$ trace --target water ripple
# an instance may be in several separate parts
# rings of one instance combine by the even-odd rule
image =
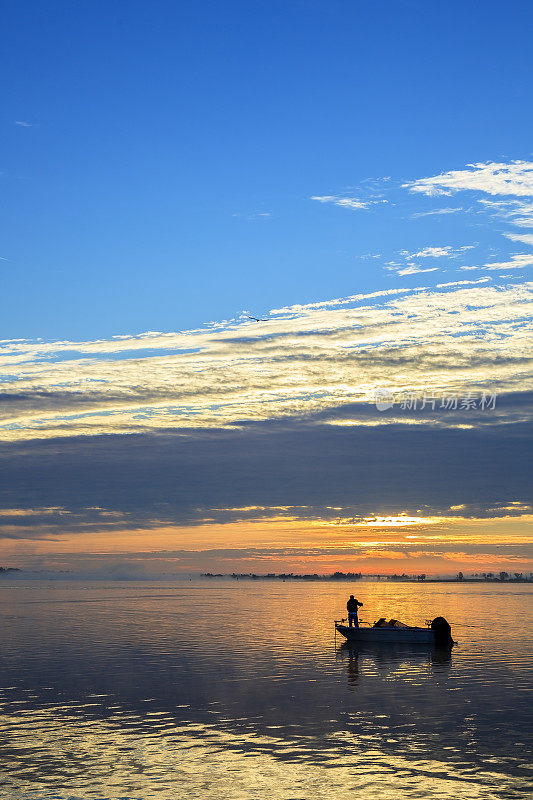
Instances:
[[[185,797],[218,800],[330,800],[332,793],[341,800],[359,792],[364,797],[391,800],[413,798],[491,800],[529,797],[528,744],[530,733],[531,587],[498,587],[488,592],[485,586],[406,585],[357,584],[369,617],[388,614],[417,624],[430,613],[446,615],[460,644],[449,654],[422,648],[335,645],[331,620],[342,611],[347,588],[341,584],[304,586],[208,584],[68,584],[54,585],[37,583],[2,585],[3,648],[0,654],[0,751],[3,767],[0,795],[5,800],[179,800]]]

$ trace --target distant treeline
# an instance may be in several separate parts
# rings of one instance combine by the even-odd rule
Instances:
[[[0,567],[0,574],[3,573],[5,573],[17,571],[22,571],[18,568],[8,567]]]
[[[219,573],[215,574],[211,573],[204,573],[200,577],[209,578],[226,578],[250,580],[288,580],[311,581],[340,580],[358,580],[363,577],[361,573],[349,573],[337,572],[330,575],[308,574],[280,573],[257,574],[253,573],[239,573],[225,574]]]
[[[476,573],[466,577],[461,571],[456,576],[443,578],[428,577],[424,574],[415,575],[401,574],[390,575],[335,572],[331,574],[320,574],[270,573],[266,574],[244,573],[233,573],[229,574],[217,573],[202,573],[201,578],[219,578],[239,580],[325,581],[351,581],[365,579],[391,581],[420,582],[427,580],[431,582],[533,582],[533,574],[515,573],[510,574],[504,571],[499,573]]]

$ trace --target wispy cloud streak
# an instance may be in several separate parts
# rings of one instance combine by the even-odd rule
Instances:
[[[333,195],[326,195],[322,196],[312,196],[311,199],[321,203],[330,203],[338,206],[355,210],[368,209],[373,201],[363,201],[363,200],[351,197],[345,197]]]
[[[521,391],[531,376],[531,340],[526,321],[531,308],[531,285],[494,286],[453,283],[450,287],[387,291],[279,310],[263,323],[233,321],[223,326],[171,333],[153,333],[88,342],[4,342],[0,349],[3,409],[0,430],[5,438],[128,432],[168,428],[237,425],[243,420],[260,420],[314,412],[352,401],[371,401],[375,388],[384,384],[407,390],[431,387],[446,390],[468,386],[489,387],[498,391]]]

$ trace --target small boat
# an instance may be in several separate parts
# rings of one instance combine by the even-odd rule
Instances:
[[[365,623],[354,628],[344,624],[345,620],[335,621],[335,629],[349,641],[385,643],[403,643],[426,644],[441,647],[452,646],[454,642],[451,636],[451,627],[444,617],[436,617],[432,622],[428,621],[425,628],[405,625],[397,620],[392,619],[387,622],[384,618],[368,627]]]

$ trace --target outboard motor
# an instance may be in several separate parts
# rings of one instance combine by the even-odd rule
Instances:
[[[441,616],[434,619],[431,623],[431,628],[434,634],[435,644],[438,647],[452,647],[454,643],[451,634],[451,627],[445,618]]]

